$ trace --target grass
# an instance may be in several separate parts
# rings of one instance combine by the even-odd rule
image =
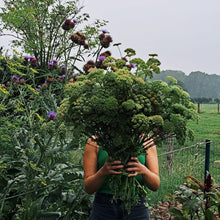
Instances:
[[[195,133],[195,140],[200,141],[204,141],[207,139],[211,140],[211,141],[216,143],[218,146],[220,143],[220,114],[218,113],[217,104],[202,104],[200,105],[200,109],[201,113],[199,115],[199,120],[197,121],[189,121],[188,124],[189,127],[192,128]]]
[[[204,181],[205,152],[205,143],[200,146],[195,144],[198,143],[205,142],[206,138],[207,139],[211,140],[210,165],[210,172],[218,184],[220,181],[220,165],[213,162],[220,160],[220,114],[218,113],[217,104],[201,104],[200,107],[201,112],[199,115],[199,121],[189,121],[188,126],[193,129],[195,134],[195,138],[194,142],[189,142],[185,144],[186,149],[177,145],[177,143],[174,144],[174,150],[178,150],[173,153],[173,170],[169,174],[167,167],[167,155],[163,155],[166,151],[166,143],[162,148],[158,147],[160,174],[161,184],[159,190],[156,192],[150,192],[149,197],[150,198],[149,203],[152,204],[162,200],[166,200],[166,195],[175,191],[177,187],[185,182],[185,176],[190,175],[194,176],[202,182]]]

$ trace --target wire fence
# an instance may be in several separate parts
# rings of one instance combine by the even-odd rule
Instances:
[[[197,112],[200,113],[206,112],[207,113],[218,113],[219,115],[220,111],[220,105],[219,103],[211,104],[198,103],[196,104],[197,106]]]
[[[149,197],[150,198],[149,202],[153,204],[157,203],[159,201],[165,200],[166,195],[172,193],[176,190],[178,186],[186,182],[185,176],[192,176],[196,178],[201,182],[204,182],[207,166],[208,161],[208,168],[209,172],[214,179],[216,184],[220,184],[220,164],[217,163],[217,161],[220,161],[220,145],[210,141],[206,142],[197,143],[193,145],[164,153],[158,155],[160,170],[160,180],[161,182],[159,190],[155,192],[150,192]],[[207,144],[211,145],[210,146],[209,160],[206,159],[207,154],[206,150],[207,148]]]

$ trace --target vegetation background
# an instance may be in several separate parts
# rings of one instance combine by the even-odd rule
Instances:
[[[205,101],[207,103],[208,98],[214,99],[219,99],[220,97],[220,76],[215,74],[211,75],[200,71],[192,72],[188,75],[181,71],[169,70],[165,70],[160,72],[160,74],[156,75],[151,79],[154,80],[162,80],[166,82],[169,82],[166,78],[167,76],[171,76],[175,78],[178,82],[179,85],[187,91],[192,99],[197,98],[207,98]]]

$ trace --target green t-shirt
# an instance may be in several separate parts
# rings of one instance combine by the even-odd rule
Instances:
[[[108,154],[104,149],[103,151],[102,147],[99,147],[98,156],[98,169],[100,169],[104,164],[108,156]],[[101,193],[112,194],[111,190],[108,184],[109,179],[110,175],[107,175],[102,185],[98,191],[96,192]],[[141,155],[137,157],[140,163],[144,165],[145,165],[145,155]],[[139,181],[139,183],[142,185],[144,185],[144,181],[143,180],[142,175],[138,175],[134,177]]]

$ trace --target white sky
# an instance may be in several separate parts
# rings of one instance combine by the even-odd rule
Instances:
[[[85,6],[83,11],[89,13],[92,21],[97,18],[109,21],[105,29],[109,31],[113,39],[113,43],[122,43],[121,48],[122,51],[129,47],[135,49],[138,57],[146,60],[149,53],[158,53],[158,57],[161,62],[161,70],[165,70],[169,69],[176,70],[180,70],[187,74],[193,71],[201,71],[210,74],[220,74],[220,0],[134,0],[113,0],[109,1],[101,0],[81,0]],[[120,56],[115,47],[111,47],[110,49],[115,57]],[[5,45],[8,39],[0,38],[0,46]],[[2,5],[3,0],[0,0],[0,5]]]
[[[136,50],[137,56],[143,59],[147,59],[149,53],[158,53],[158,57],[162,64],[161,67],[162,70],[170,69],[175,70],[181,70],[187,74],[193,71],[201,71],[210,74],[220,74],[220,0],[134,0],[113,0],[109,1],[99,0],[84,0],[85,10],[90,14],[91,19],[96,18],[104,19],[109,21],[106,29],[111,33],[114,43],[121,42],[121,49],[123,50],[130,47]]]

